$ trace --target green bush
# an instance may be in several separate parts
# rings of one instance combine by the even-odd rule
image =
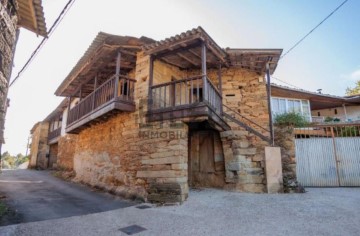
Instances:
[[[340,119],[338,118],[326,117],[324,120],[324,122],[340,122]]]
[[[285,126],[304,127],[308,125],[309,125],[309,123],[306,119],[305,117],[298,113],[292,112],[290,113],[279,114],[275,116],[274,123],[276,125]]]

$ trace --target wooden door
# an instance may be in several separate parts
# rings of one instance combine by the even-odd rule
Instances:
[[[218,133],[212,130],[208,130],[204,131],[195,131],[191,132],[190,139],[189,162],[189,185],[192,187],[221,187],[225,184],[224,164],[223,159],[222,148],[215,150],[215,147],[221,147],[221,143],[220,139],[217,139]]]

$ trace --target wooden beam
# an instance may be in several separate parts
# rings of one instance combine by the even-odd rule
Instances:
[[[153,73],[154,59],[152,55],[150,55],[149,62],[149,79],[148,96],[148,106],[147,110],[150,111],[152,108],[153,101],[152,100],[152,91],[151,87],[153,86]]]
[[[182,69],[186,69],[187,68],[179,64],[172,62],[171,63],[168,59],[164,58],[162,58],[160,59],[159,60],[164,62],[173,66],[178,67]]]
[[[207,76],[206,59],[206,46],[205,42],[202,42],[201,49],[202,69],[201,67],[202,71],[203,79],[202,77],[203,83],[203,99],[204,101],[208,100],[206,98],[207,94],[208,96],[207,91],[207,81],[206,74]]]
[[[126,49],[120,48],[119,51],[120,52],[123,54],[124,54],[136,57],[138,55],[134,52],[130,51]]]
[[[175,55],[179,52],[185,51],[190,49],[193,48],[200,46],[200,42],[198,41],[197,41],[193,43],[184,47],[181,47],[173,50],[162,52],[163,53],[154,54],[154,60],[157,59],[164,57],[168,55]]]
[[[119,79],[120,73],[121,56],[121,52],[118,52],[117,57],[116,71],[116,75],[114,94],[114,98],[117,98],[118,92]]]
[[[199,63],[188,57],[181,53],[177,53],[178,56],[187,61],[193,65],[195,66],[199,66]]]

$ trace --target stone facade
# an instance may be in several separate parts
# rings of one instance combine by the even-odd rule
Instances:
[[[182,202],[188,197],[189,184],[193,187],[214,187],[237,191],[262,193],[267,192],[267,184],[265,172],[265,148],[269,143],[230,120],[232,115],[241,115],[249,119],[241,121],[267,137],[270,133],[252,125],[249,120],[266,129],[269,129],[269,116],[266,87],[262,72],[257,73],[245,69],[230,67],[215,69],[218,62],[216,54],[205,59],[206,49],[203,43],[202,56],[196,51],[188,51],[187,56],[172,50],[158,54],[154,52],[155,61],[152,68],[150,56],[145,55],[146,45],[136,55],[136,67],[128,67],[128,76],[136,80],[134,95],[135,110],[131,112],[112,110],[101,117],[87,120],[81,129],[76,130],[79,134],[60,137],[58,145],[58,166],[74,170],[76,181],[129,198],[160,203],[171,202]],[[188,61],[192,66],[170,63],[168,54],[173,53]],[[228,115],[223,118],[220,93]],[[150,71],[153,71],[153,87],[149,89]],[[69,94],[73,93],[71,85],[61,85],[62,90],[71,88]],[[170,83],[168,82],[188,78],[189,79]],[[149,113],[148,104],[152,104],[152,109]],[[203,65],[209,63],[207,72]],[[215,87],[223,89],[218,94]],[[68,77],[76,81],[83,79]],[[157,121],[166,116],[167,120]],[[199,57],[202,64],[197,63]],[[149,97],[153,97],[153,101],[149,101]],[[219,73],[222,81],[220,86]],[[135,63],[134,57],[130,63]],[[185,62],[179,59],[179,63]],[[90,117],[99,111],[95,111]],[[206,74],[206,79],[202,74]]]
[[[289,192],[296,191],[298,185],[296,175],[296,168],[295,145],[295,139],[294,130],[292,127],[284,126],[275,126],[274,128],[275,144],[281,148],[282,167],[283,175],[284,191]]]
[[[103,122],[94,125],[82,131],[77,135],[67,135],[59,139],[58,167],[74,170],[76,174],[75,181],[106,190],[128,198],[139,199],[155,202],[182,202],[188,197],[188,184],[189,128],[184,119],[168,121],[147,123],[146,119],[149,78],[149,57],[139,53],[136,68],[131,74],[135,75],[136,82],[135,91],[136,112],[122,112]],[[250,192],[266,192],[265,163],[265,147],[269,144],[235,124],[229,123],[232,130],[220,133],[222,146],[219,150],[224,151],[221,155],[221,169],[219,173],[225,171],[225,179],[219,182],[226,189],[230,190]],[[265,127],[268,127],[268,113],[265,82],[257,74],[242,69],[226,68],[222,71],[223,103]],[[175,67],[156,61],[154,65],[154,84],[167,82],[174,78],[178,79],[200,73],[198,71],[181,71]],[[217,70],[209,70],[209,78],[217,85]]]
[[[57,168],[69,171],[72,171],[74,167],[74,155],[77,142],[77,135],[67,134],[66,135],[59,138],[58,143],[57,164]]]
[[[31,132],[32,139],[31,143],[30,156],[29,168],[47,169],[49,160],[48,158],[49,146],[47,145],[48,139],[48,135],[49,123],[47,122],[38,122],[33,128]]]
[[[268,143],[237,125],[229,121],[231,127],[231,131],[226,131],[221,133],[224,151],[226,175],[226,189],[240,191],[261,193],[266,191],[265,164],[265,146],[269,145]],[[267,102],[266,84],[262,77],[254,73],[241,69],[230,69],[222,69],[223,103],[232,109],[255,122],[265,128],[269,128],[269,116]]]

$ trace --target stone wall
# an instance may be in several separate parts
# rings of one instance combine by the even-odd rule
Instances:
[[[59,137],[58,142],[58,147],[57,162],[56,164],[57,168],[70,171],[73,170],[74,166],[74,155],[77,142],[77,135],[69,134],[67,134],[64,136]]]
[[[140,131],[140,142],[141,168],[137,173],[137,177],[142,178],[147,184],[148,194],[148,200],[154,202],[182,202],[187,198],[188,194],[187,170],[188,166],[188,126],[180,121],[175,123],[166,121],[162,122],[154,122],[150,128],[142,128]]]
[[[1,148],[1,144],[4,143],[4,139],[3,135],[7,104],[7,94],[10,77],[11,76],[12,64],[18,34],[17,29],[17,23],[18,19],[16,15],[16,9],[13,9],[11,3],[7,1],[0,1],[0,32],[1,30],[0,39],[0,150]]]
[[[225,162],[226,176],[226,189],[248,192],[266,192],[265,163],[265,146],[270,145],[258,137],[242,128],[233,122],[228,122],[231,127],[231,131],[226,131],[221,133],[223,145]],[[266,84],[262,77],[255,73],[242,69],[237,69],[231,68],[222,70],[223,103],[254,122],[268,129],[269,125],[269,121],[267,101]],[[214,74],[218,71],[209,71]],[[224,112],[232,113],[225,109]],[[261,129],[256,129],[265,134]]]
[[[58,143],[54,143],[54,144],[49,145],[49,168],[55,168],[57,167],[57,163],[58,147]]]
[[[296,171],[295,144],[295,139],[294,130],[292,127],[282,126],[274,126],[274,132],[275,144],[281,148],[282,167],[283,175],[284,191],[289,192],[296,191],[298,184],[297,182]]]
[[[122,112],[101,123],[96,124],[82,131],[77,135],[72,135],[71,141],[68,136],[60,138],[59,143],[58,166],[72,167],[72,162],[76,176],[74,180],[80,182],[118,194],[127,198],[134,198],[156,202],[183,201],[188,195],[187,176],[187,125],[181,122],[155,122],[150,125],[146,122],[147,100],[149,80],[149,57],[139,53],[135,73],[136,84],[135,89],[135,100],[136,108],[135,112]],[[181,76],[178,69],[156,61],[154,68],[156,81],[160,83],[171,79],[171,75]],[[70,146],[74,147],[73,152]]]
[[[48,137],[49,123],[47,122],[40,122],[34,126],[31,133],[32,137],[30,153],[30,157],[29,168],[33,168],[46,169],[48,166],[48,158],[49,146],[47,145]]]

